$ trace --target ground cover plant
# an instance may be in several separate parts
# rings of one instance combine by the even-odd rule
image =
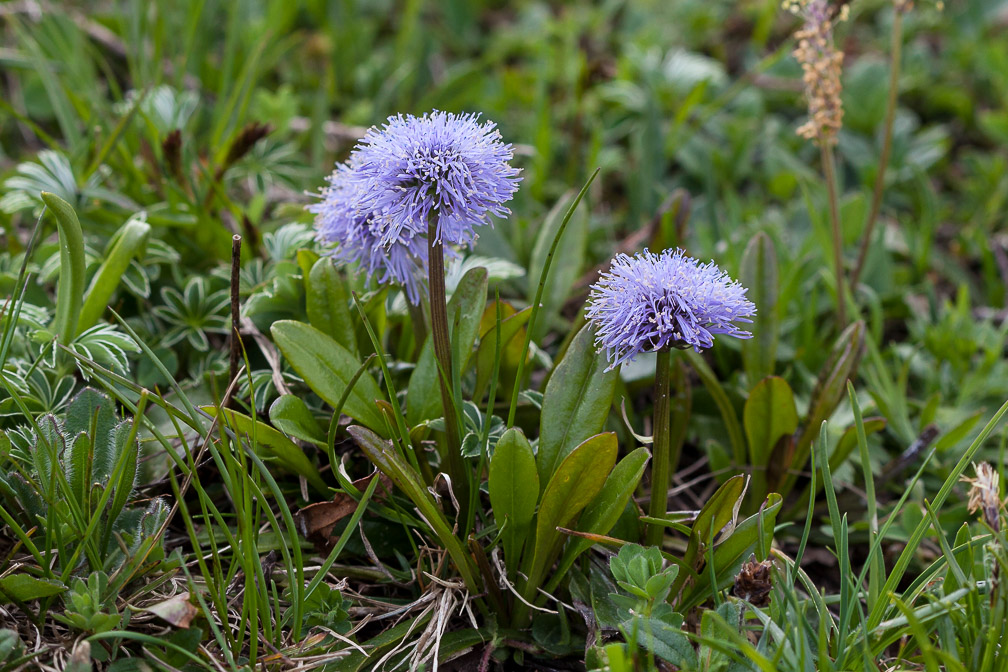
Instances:
[[[0,4],[0,605],[0,670],[852,670],[1008,670],[1002,622],[1007,610],[1004,474],[1007,402],[1008,6],[996,0],[942,3],[890,0],[520,2],[184,1]]]

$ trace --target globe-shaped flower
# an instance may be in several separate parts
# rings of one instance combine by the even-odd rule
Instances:
[[[383,128],[372,127],[354,150],[349,161],[354,167],[352,179],[357,186],[353,207],[357,211],[370,213],[383,244],[388,245],[405,238],[427,235],[430,218],[436,217],[436,241],[469,247],[476,239],[476,228],[490,224],[490,215],[503,217],[511,213],[504,205],[518,189],[518,170],[508,165],[513,155],[512,145],[503,143],[494,122],[480,123],[478,115],[433,111],[421,117],[399,115],[390,117]]]
[[[321,193],[322,200],[308,206],[308,210],[316,214],[316,238],[320,243],[336,246],[329,252],[333,258],[344,263],[357,263],[368,279],[382,284],[391,282],[402,286],[410,302],[417,306],[420,300],[420,279],[425,273],[427,250],[425,239],[407,230],[390,242],[383,242],[384,233],[379,220],[368,211],[355,209],[356,197],[361,187],[353,175],[354,168],[349,164],[339,164],[328,179],[329,184]]]
[[[746,289],[723,272],[713,263],[702,263],[678,249],[655,254],[647,250],[633,257],[623,254],[616,255],[609,271],[601,275],[599,281],[592,286],[587,314],[596,331],[596,347],[606,352],[610,370],[644,352],[656,351],[668,347],[683,348],[692,347],[697,351],[712,346],[715,334],[749,339],[751,333],[741,330],[734,322],[750,322],[756,311],[754,304],[745,298]]]

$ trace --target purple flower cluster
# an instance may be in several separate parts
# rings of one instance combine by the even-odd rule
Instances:
[[[504,217],[511,213],[504,205],[518,189],[518,170],[508,165],[514,154],[510,144],[504,144],[494,122],[480,123],[476,114],[459,115],[435,111],[422,117],[402,116],[390,117],[384,129],[371,128],[357,147],[352,158],[357,179],[362,185],[358,207],[374,213],[381,220],[386,244],[400,237],[404,231],[425,236],[432,213],[437,217],[437,239],[449,244],[468,246],[476,239],[475,227],[490,224],[489,215]]]
[[[606,352],[610,370],[644,352],[656,351],[665,347],[692,347],[697,351],[712,346],[715,334],[748,339],[752,334],[740,329],[734,322],[750,322],[756,311],[754,304],[745,298],[746,289],[723,272],[713,262],[704,264],[677,249],[655,254],[647,250],[633,257],[621,253],[614,258],[611,268],[592,286],[587,315],[596,330],[596,347]]]
[[[346,164],[339,164],[328,179],[329,184],[322,192],[322,200],[309,206],[308,210],[316,214],[316,240],[326,244],[335,245],[331,252],[332,257],[342,263],[356,263],[369,281],[374,280],[381,284],[394,283],[402,287],[411,303],[418,304],[420,299],[420,279],[423,275],[427,260],[426,240],[421,236],[404,235],[388,244],[382,242],[383,232],[378,221],[368,213],[356,210],[354,204],[360,186],[352,177],[352,168]]]
[[[419,298],[418,278],[426,264],[428,222],[436,217],[436,239],[448,245],[471,246],[477,238],[476,227],[490,224],[490,216],[504,217],[511,213],[504,205],[518,189],[518,170],[508,165],[514,154],[492,122],[480,123],[478,115],[434,111],[421,117],[397,115],[389,118],[384,128],[371,128],[345,163],[337,166],[322,194],[322,201],[308,207],[316,216],[317,239],[335,245],[334,256],[344,262],[358,262],[370,279],[401,284],[413,303]]]

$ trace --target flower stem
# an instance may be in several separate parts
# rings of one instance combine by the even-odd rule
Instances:
[[[898,96],[899,80],[901,65],[902,35],[902,18],[904,9],[898,3],[894,3],[894,14],[891,32],[891,43],[890,47],[891,61],[887,105],[884,123],[883,138],[877,173],[875,178],[871,205],[862,238],[856,263],[850,279],[851,288],[856,288],[865,264],[867,254],[873,235],[873,231],[879,214],[884,187],[885,177],[891,150],[894,118]]]
[[[652,517],[664,517],[668,509],[668,493],[672,467],[670,419],[671,406],[670,383],[670,371],[671,349],[667,346],[657,351],[655,376],[653,430],[654,434],[651,488],[651,495],[648,514]],[[660,546],[664,535],[664,527],[660,525],[650,525],[646,532],[645,540],[648,545]]]
[[[837,303],[836,310],[838,331],[842,331],[846,325],[846,294],[844,284],[844,277],[842,239],[840,228],[835,163],[832,147],[828,138],[822,136],[819,143],[824,177],[827,186],[831,229],[832,235]]]
[[[443,242],[437,237],[437,224],[436,213],[429,218],[428,234],[429,296],[433,347],[439,370],[438,378],[440,387],[444,416],[446,443],[446,453],[442,456],[447,473],[451,478],[456,497],[460,503],[468,501],[468,482],[462,457],[459,427],[451,385],[453,380],[452,354],[447,314]]]

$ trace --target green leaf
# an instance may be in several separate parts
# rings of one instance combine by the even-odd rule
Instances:
[[[774,373],[779,334],[779,319],[777,302],[779,293],[778,264],[774,244],[768,235],[761,231],[754,236],[744,251],[740,268],[740,283],[748,289],[748,298],[758,307],[751,330],[753,337],[742,342],[743,365],[750,385]]]
[[[932,501],[933,510],[940,510],[953,489],[958,483],[968,464],[975,459],[978,452],[1008,410],[1007,400],[990,419],[966,450],[960,455],[959,459],[946,476],[944,482]],[[921,518],[912,532],[908,536],[906,544],[894,563],[885,583],[880,591],[880,595],[888,595],[896,591],[912,559],[916,557],[921,543],[931,524],[929,520]],[[869,610],[865,631],[872,632],[880,624],[891,604],[890,600],[880,600]]]
[[[831,471],[838,469],[847,459],[858,441],[856,425],[850,425],[845,430],[829,457],[829,463]],[[866,436],[874,434],[884,429],[887,423],[884,417],[870,417],[863,420],[863,425]]]
[[[275,343],[295,370],[315,393],[333,407],[337,404],[350,380],[360,367],[360,362],[343,346],[314,327],[301,322],[284,320],[273,323],[271,330]],[[344,406],[343,410],[348,416],[380,433],[385,433],[385,422],[374,402],[384,397],[377,384],[368,373],[360,376]]]
[[[981,416],[981,412],[978,411],[966,417],[960,422],[954,426],[948,429],[935,441],[934,446],[936,453],[940,454],[952,448],[965,439]]]
[[[115,464],[110,465],[110,479],[109,485],[113,490],[113,496],[108,507],[108,530],[125,507],[136,486],[140,447],[135,435],[138,429],[139,416],[132,423],[124,422],[117,426],[114,438],[114,448],[113,452]],[[117,481],[111,480],[118,473]]]
[[[63,583],[53,580],[41,579],[25,573],[8,574],[0,579],[0,595],[8,601],[25,602],[61,594],[67,589]]]
[[[585,509],[578,522],[576,529],[581,532],[598,535],[607,535],[619,519],[642,477],[650,454],[646,448],[639,447],[620,460],[609,475],[599,493]],[[591,547],[594,543],[591,539],[577,537],[572,539],[565,549],[556,571],[557,580],[565,574],[580,555]],[[554,585],[552,580],[548,585]]]
[[[736,410],[716,375],[701,355],[692,350],[682,350],[682,355],[694,369],[718,408],[731,445],[732,457],[736,465],[742,465],[746,463],[746,446],[742,428]]]
[[[535,540],[529,577],[523,595],[530,601],[535,598],[546,569],[552,565],[564,537],[556,528],[561,527],[570,527],[580,513],[599,493],[615,463],[618,449],[616,435],[610,432],[593,436],[585,440],[566,456],[548,482],[542,496],[536,522]]]
[[[110,475],[114,460],[113,449],[114,433],[118,423],[114,402],[106,395],[90,387],[86,387],[77,394],[68,406],[64,416],[65,424],[64,429],[66,435],[71,436],[84,432],[88,433],[94,445],[94,477],[103,480]]]
[[[322,479],[316,466],[305,454],[302,449],[280,432],[261,421],[229,409],[220,409],[216,406],[208,405],[199,408],[212,417],[217,417],[221,413],[225,422],[240,438],[246,437],[250,440],[255,436],[255,447],[260,454],[266,454],[275,457],[280,464],[291,471],[305,477],[308,482],[321,492],[328,493],[328,488]]]
[[[829,468],[831,472],[843,465],[853,450],[858,445],[857,428],[854,424],[846,428],[829,457]],[[881,417],[871,417],[864,419],[863,424],[866,436],[874,434],[884,429],[887,424],[886,419]],[[806,485],[799,496],[790,498],[796,501],[800,502],[809,500],[809,489]],[[822,486],[821,480],[816,479],[816,492],[818,493]]]
[[[465,373],[479,329],[480,320],[486,305],[488,275],[485,268],[478,267],[472,269],[463,276],[447,305],[447,315],[453,352],[461,353],[461,361],[453,363],[460,375]],[[439,372],[430,335],[428,336],[408,384],[406,417],[409,424],[414,426],[424,421],[444,416],[439,388]]]
[[[973,549],[971,543],[972,537],[968,523],[963,523],[955,536],[954,548],[960,548],[960,552],[954,553],[953,559],[948,559],[950,570],[953,560],[969,577],[973,576],[975,570]],[[942,587],[943,592],[946,596],[962,586],[953,571],[947,571]]]
[[[391,442],[380,437],[369,429],[358,426],[350,426],[347,431],[368,459],[398,487],[411,500],[449,554],[459,571],[467,588],[475,593],[478,589],[471,557],[454,534],[444,514],[435,502],[430,492],[423,483],[421,475],[414,470],[398,452]]]
[[[141,255],[146,246],[151,228],[142,218],[134,216],[129,219],[115,234],[109,243],[104,260],[93,277],[84,297],[76,329],[78,335],[98,322],[105,310],[113,293],[118,286],[133,259]]]
[[[731,584],[741,564],[753,554],[757,554],[757,560],[765,560],[765,553],[770,549],[777,515],[783,500],[778,493],[770,493],[760,510],[737,525],[729,537],[716,545],[713,551],[713,573],[715,580],[714,586],[706,579],[712,575],[708,569],[700,573],[701,580],[685,593],[678,607],[684,613],[707,600],[717,590],[723,589]]]
[[[458,659],[466,652],[476,651],[477,647],[482,651],[487,641],[494,637],[488,629],[480,629],[466,628],[445,633],[438,645],[437,653],[438,661],[444,663]]]
[[[596,354],[591,326],[586,324],[574,338],[567,351],[550,376],[543,398],[537,463],[541,488],[546,486],[560,462],[578,445],[601,431],[607,418],[618,377],[618,370],[605,371],[606,360]]]
[[[4,628],[0,630],[0,659],[10,663],[23,652],[24,647],[17,633],[13,630]],[[7,669],[4,667],[0,667],[0,669]]]
[[[327,445],[326,437],[319,424],[305,403],[301,398],[291,394],[284,394],[277,398],[272,404],[269,410],[270,422],[276,427],[287,434],[301,440],[323,447]]]
[[[539,496],[539,484],[534,454],[531,445],[520,429],[511,427],[498,440],[489,468],[488,489],[495,520],[502,535],[505,559],[507,566],[517,570],[520,560],[520,554],[526,539]]]
[[[72,441],[64,458],[65,468],[67,472],[67,479],[72,495],[81,508],[87,507],[87,499],[92,481],[91,467],[92,463],[92,447],[90,439],[86,433],[80,432]]]
[[[742,475],[737,475],[725,481],[703,506],[692,525],[687,549],[682,561],[688,566],[695,568],[702,552],[712,538],[717,536],[726,526],[735,521],[747,488],[747,478]]]
[[[505,311],[514,311],[510,306],[502,302],[502,314],[506,316],[502,319],[499,337],[496,328],[495,318],[489,328],[481,337],[477,352],[476,370],[477,378],[474,390],[473,399],[482,399],[492,376],[497,343],[499,338],[501,354],[501,368],[513,353],[517,355],[516,359],[523,356],[520,350],[521,341],[517,339],[531,314],[531,306],[509,315]],[[493,304],[485,311],[489,313],[494,308]],[[495,316],[495,312],[490,315]]]
[[[381,632],[377,635],[359,645],[363,651],[356,648],[350,650],[349,654],[326,665],[333,672],[362,672],[366,670],[373,669],[375,662],[383,656],[390,650],[402,645],[404,641],[411,636],[417,627],[424,627],[433,615],[433,610],[422,612],[416,617],[408,619]]]
[[[799,420],[793,393],[785,379],[774,376],[770,376],[760,381],[751,391],[744,407],[743,422],[748,441],[749,463],[753,468],[753,483],[754,491],[761,499],[766,493],[766,474],[774,448],[782,439],[788,441],[797,430]]]
[[[80,224],[76,214],[70,204],[54,194],[42,191],[41,197],[46,206],[53,212],[58,226],[60,249],[60,273],[54,319],[52,327],[61,343],[67,345],[76,337],[78,323],[83,301],[86,265],[83,236]]]
[[[812,442],[818,435],[821,424],[831,416],[845,394],[847,381],[854,377],[864,349],[865,337],[865,322],[857,321],[848,326],[838,338],[810,396],[808,410],[802,424],[802,430],[793,446],[778,446],[771,461],[780,471],[775,475],[768,475],[768,480],[771,484],[780,483],[778,487],[770,486],[783,492],[789,491],[797,477],[790,471],[806,464]]]
[[[38,440],[34,448],[31,452],[36,475],[44,497],[48,500],[58,496],[58,491],[52,491],[55,482],[53,469],[59,467],[59,456],[65,454],[66,444],[60,423],[55,416],[48,414],[38,419]]]
[[[679,628],[674,628],[660,619],[633,614],[623,628],[630,632],[636,633],[636,643],[647,649],[660,658],[674,665],[677,669],[692,670],[699,669],[697,652],[689,638]]]
[[[705,641],[700,645],[698,660],[699,668],[707,672],[732,672],[732,660],[725,651],[713,647],[706,642],[724,640],[738,634],[738,625],[741,621],[741,610],[740,603],[733,601],[721,603],[715,610],[705,610],[701,617],[701,636]],[[749,666],[743,666],[736,669],[751,670]]]
[[[311,280],[310,276],[312,268],[321,258],[319,254],[313,250],[303,248],[296,251],[295,261],[300,269],[302,279],[305,285],[305,293],[307,296],[308,286]]]
[[[324,257],[317,260],[311,268],[305,283],[307,316],[311,326],[328,335],[350,352],[355,358],[359,357],[355,332],[350,310],[350,301],[343,279],[330,258]]]

